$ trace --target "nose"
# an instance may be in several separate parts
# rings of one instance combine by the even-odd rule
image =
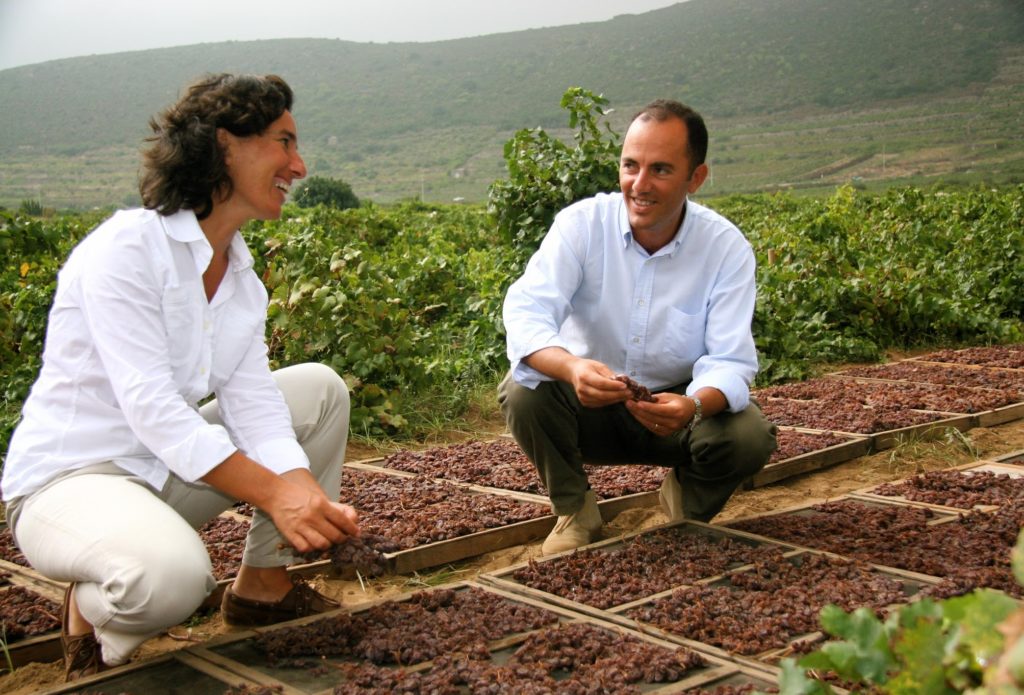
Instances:
[[[642,192],[647,189],[648,173],[646,167],[639,167],[633,180],[632,187],[634,191]]]
[[[306,166],[303,159],[299,153],[296,150],[289,166],[294,179],[301,179],[306,177],[307,173]]]

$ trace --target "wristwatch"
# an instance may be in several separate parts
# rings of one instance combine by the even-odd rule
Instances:
[[[694,396],[690,398],[694,402],[695,410],[693,416],[688,426],[689,431],[693,431],[696,426],[702,421],[702,403],[699,397]]]

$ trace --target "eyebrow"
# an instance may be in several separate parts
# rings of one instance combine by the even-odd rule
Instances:
[[[296,143],[298,141],[297,134],[293,131],[289,129],[285,128],[279,128],[275,133],[275,135],[283,135],[289,138]]]

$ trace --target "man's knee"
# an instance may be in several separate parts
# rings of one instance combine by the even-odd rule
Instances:
[[[755,407],[724,418],[717,417],[703,423],[695,430],[691,443],[691,451],[695,460],[701,460],[717,467],[733,469],[737,474],[752,475],[762,469],[776,448],[776,426],[764,418],[759,409]]]

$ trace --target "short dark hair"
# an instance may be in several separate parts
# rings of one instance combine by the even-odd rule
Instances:
[[[692,170],[705,162],[708,148],[708,132],[702,116],[692,108],[674,100],[659,99],[651,102],[633,116],[630,121],[630,125],[638,119],[663,122],[671,118],[678,118],[686,125],[688,137],[688,147],[687,151],[691,161]]]
[[[292,109],[293,91],[283,79],[275,75],[256,76],[221,73],[207,76],[189,86],[179,101],[150,119],[149,125],[154,133],[145,140],[151,145],[144,150],[139,189],[144,206],[169,216],[183,209],[193,210],[199,219],[204,219],[213,211],[214,195],[229,195],[233,187],[216,131],[220,127],[237,136],[260,135],[286,111]]]

